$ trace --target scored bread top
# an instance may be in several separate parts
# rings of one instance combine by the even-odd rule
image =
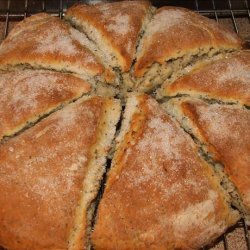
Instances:
[[[12,72],[0,73],[0,140],[5,136],[9,136],[19,131],[31,122],[35,122],[41,117],[62,105],[79,97],[86,93],[90,92],[91,86],[85,81],[72,75],[57,72],[42,70],[20,70]]]
[[[123,2],[105,3],[92,5],[80,4],[75,5],[68,9],[65,18],[71,22],[87,33],[87,34],[99,48],[103,53],[112,54],[112,57],[116,57],[110,60],[111,65],[115,67],[120,67],[124,73],[130,69],[135,54],[136,48],[140,33],[142,31],[143,25],[146,20],[151,7],[150,3],[147,1],[121,1]],[[115,64],[111,62],[115,60]]]
[[[225,49],[229,50],[241,48],[242,46],[242,42],[236,34],[225,29],[214,21],[184,8],[170,7],[162,7],[157,10],[153,18],[149,24],[141,41],[138,49],[136,61],[134,69],[134,77],[142,77],[151,66],[155,63],[163,64],[168,60],[181,57],[186,54],[190,54],[200,52],[203,50],[218,49]]]
[[[22,67],[45,68],[60,71],[72,72],[80,74],[86,77],[101,75],[104,71],[103,67],[96,56],[89,50],[86,47],[82,46],[76,37],[81,36],[80,32],[72,28],[65,22],[56,17],[53,17],[44,13],[40,13],[27,18],[16,25],[0,46],[0,68],[3,69],[17,65]]]
[[[250,187],[249,183],[250,177],[250,129],[250,111],[236,105],[222,105],[216,104],[210,105],[202,101],[193,99],[194,100],[189,99],[174,103],[183,114],[183,115],[189,118],[192,131],[196,131],[195,134],[198,138],[208,146],[208,150],[213,153],[213,157],[224,165],[224,170],[235,185],[242,199],[243,204],[248,214],[250,214]]]
[[[104,194],[99,206],[95,225],[92,240],[95,249],[197,249],[219,236],[224,231],[237,220],[238,216],[228,207],[227,198],[213,172],[198,155],[198,150],[191,138],[160,108],[156,101],[145,95],[131,97],[128,101],[125,112],[125,120],[122,125],[121,132],[118,138],[118,143],[109,174]]]
[[[50,249],[68,249],[68,238],[74,224],[75,212],[81,195],[84,195],[83,182],[91,160],[98,155],[94,152],[95,145],[99,143],[98,138],[99,134],[108,133],[108,129],[103,131],[101,121],[116,105],[114,100],[101,97],[90,97],[78,101],[51,115],[40,123],[0,146],[0,188],[1,192],[0,199],[0,219],[1,223],[0,232],[0,245],[13,250],[35,249],[39,250]],[[85,223],[81,234],[86,236],[87,224],[87,211],[83,210],[85,220],[80,222]],[[101,147],[107,154],[108,146],[104,143]],[[86,238],[82,237],[81,245],[85,243]]]
[[[245,51],[241,51],[226,56],[218,60],[213,61],[190,72],[189,74],[178,79],[174,82],[170,84],[167,83],[163,85],[160,91],[160,96],[175,96],[181,94],[190,94],[197,97],[201,96],[231,102],[238,102],[250,106],[250,50]]]
[[[112,93],[119,95],[123,101],[130,91],[153,91],[167,79],[171,81],[190,70],[197,63],[200,67],[206,59],[242,48],[244,43],[234,34],[223,29],[213,21],[185,9],[165,6],[157,11],[147,2],[137,1],[125,1],[113,3],[75,6],[66,13],[66,21],[41,13],[28,18],[18,24],[0,46],[0,70],[31,68],[35,71],[0,73],[0,128],[1,126],[1,113],[4,118],[4,133],[14,137],[1,140],[1,127],[0,135],[0,244],[11,250],[89,249],[90,239],[94,226],[93,243],[97,249],[182,249],[199,248],[215,239],[239,218],[239,214],[230,208],[231,199],[223,190],[212,168],[199,157],[200,152],[190,136],[149,97],[145,95],[131,97],[128,101],[121,132],[117,140],[117,150],[113,159],[112,168],[107,183],[104,195],[99,207],[96,228],[95,224],[96,195],[100,188],[108,151],[115,132],[120,113],[114,99],[95,97],[84,98],[68,105],[90,90],[88,83],[74,77],[69,73],[76,73],[93,84],[93,92],[102,95]],[[230,90],[227,94],[220,89],[215,98],[236,101],[236,95],[229,92],[240,93],[239,103],[246,104],[248,97],[238,79],[244,78],[244,85],[248,78],[245,66],[233,64],[237,70],[245,73],[240,76],[232,70],[223,77],[218,74]],[[244,168],[241,175],[233,168],[227,170],[236,187],[243,174],[248,175]],[[246,204],[248,193],[247,180],[243,180],[240,190]],[[219,152],[214,147],[212,151],[222,162]],[[104,85],[105,81],[115,84],[117,88]],[[235,82],[227,82],[227,78],[235,77]],[[249,161],[244,152],[242,161]],[[33,68],[46,68],[52,71],[38,70]],[[63,70],[66,74],[52,72]],[[1,87],[1,76],[5,79]]]

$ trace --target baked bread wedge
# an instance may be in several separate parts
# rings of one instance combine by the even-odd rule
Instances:
[[[168,115],[164,111],[154,99],[145,95],[129,97],[126,107],[120,134],[117,139],[117,145],[110,172],[109,172],[105,190],[99,205],[92,238],[94,249],[128,249],[198,249],[212,241],[238,220],[238,212],[230,208],[230,199],[220,185],[220,181],[215,175],[214,171],[208,165],[198,154],[198,148],[189,135]]]
[[[81,4],[77,4],[68,9],[66,13],[65,18],[72,24],[87,35],[97,47],[97,54],[105,61],[107,65],[125,72],[129,71],[135,56],[136,48],[143,31],[152,14],[153,8],[148,1],[120,1],[122,2],[105,3],[101,3],[93,5]]]
[[[106,159],[115,131],[115,127],[120,115],[120,105],[117,100],[100,97],[83,98],[48,117],[33,127],[16,137],[11,139],[0,146],[0,219],[1,223],[0,232],[0,245],[12,250],[50,250],[61,249],[76,250],[89,249],[88,236],[90,232],[91,221],[94,210],[94,200],[97,194],[102,176],[105,170]]]
[[[175,7],[162,7],[157,10],[153,18],[149,24],[141,40],[137,51],[136,62],[131,74],[134,79],[136,89],[143,91],[151,91],[168,79],[170,81],[181,75],[184,71],[185,67],[190,67],[197,62],[211,57],[216,54],[220,53],[233,51],[242,48],[243,44],[242,40],[234,33],[227,30],[212,20],[186,9]]]
[[[86,79],[101,78],[102,75],[105,79],[105,69],[98,58],[84,45],[86,40],[83,34],[73,28],[65,22],[57,17],[54,17],[44,13],[40,13],[27,18],[16,25],[0,46],[0,69],[9,69],[15,66],[23,68],[31,67],[32,68],[40,68],[49,69],[66,72],[73,72],[79,74]]]
[[[212,157],[215,162],[222,163],[224,167],[222,168],[216,165],[218,171],[223,171],[230,182],[227,187],[234,197],[234,203],[243,213],[249,225],[250,221],[250,153],[250,111],[240,105],[231,105],[209,104],[200,100],[192,98],[176,98],[165,104],[165,108],[181,122],[183,127],[197,138],[207,154]]]
[[[245,50],[227,55],[217,60],[207,63],[202,66],[195,69],[186,75],[178,79],[174,82],[170,84],[166,82],[158,92],[160,98],[168,96],[189,95],[196,97],[200,97],[208,99],[218,99],[224,102],[237,102],[244,105],[250,106],[250,50]]]
[[[42,70],[31,70],[28,69],[20,71],[20,70],[9,72],[1,72],[0,75],[0,141],[6,136],[11,136],[24,128],[29,127],[31,123],[33,123],[64,105],[77,99],[91,91],[91,85],[87,82],[77,77],[67,74],[52,71]]]

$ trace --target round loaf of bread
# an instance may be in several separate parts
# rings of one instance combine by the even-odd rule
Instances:
[[[167,6],[156,9],[147,1],[122,1],[90,5],[77,4],[68,9],[63,19],[44,13],[36,14],[23,20],[14,27],[0,47],[0,246],[10,250],[62,250],[103,249],[107,250],[152,249],[198,249],[210,245],[241,218],[250,224],[250,52],[241,38],[214,21],[187,9]]]

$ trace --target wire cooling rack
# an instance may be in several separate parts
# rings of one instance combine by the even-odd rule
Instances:
[[[198,12],[203,15],[216,20],[218,22],[223,24],[238,34],[250,44],[250,0],[173,0],[153,0],[152,2],[155,6],[160,7],[166,5],[171,5],[185,7]],[[98,1],[85,0],[87,1],[67,0],[0,0],[0,41],[5,38],[13,25],[15,23],[33,14],[41,12],[46,12],[52,15],[62,18],[66,10],[75,3],[79,2],[92,3]],[[212,248],[217,250],[250,250],[250,227],[246,225],[245,221],[241,220],[218,239]],[[211,247],[205,247],[204,250],[211,249]]]
[[[152,0],[153,4],[158,7],[165,5],[169,5],[182,6],[196,11],[217,21],[225,24],[232,29],[250,43],[250,4],[249,0],[178,0]],[[0,0],[0,22],[4,23],[4,29],[2,38],[6,37],[8,33],[11,21],[13,22],[21,20],[27,16],[40,12],[46,12],[57,16],[62,17],[67,8],[77,2],[86,2],[90,3],[95,1],[87,0],[83,1],[71,0]]]

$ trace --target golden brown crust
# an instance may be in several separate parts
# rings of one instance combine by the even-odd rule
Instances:
[[[79,23],[86,22],[89,26],[93,26],[99,32],[101,37],[113,52],[117,58],[122,69],[125,72],[130,69],[135,53],[138,36],[141,30],[143,22],[151,5],[148,1],[121,1],[123,2],[103,3],[94,5],[78,4],[73,6],[67,11],[66,16],[78,20]]]
[[[170,7],[162,7],[157,10],[155,15],[148,27],[141,41],[134,70],[135,77],[142,77],[151,65],[156,62],[162,64],[170,59],[180,57],[188,53],[205,48],[206,49],[214,48],[229,49],[238,49],[242,47],[243,43],[237,35],[227,30],[219,25],[214,21],[184,8]]]
[[[244,205],[248,213],[250,213],[250,188],[249,184],[250,176],[250,154],[249,156],[250,148],[250,112],[247,110],[240,107],[219,105],[217,104],[209,105],[201,101],[187,101],[180,104],[183,112],[192,122],[193,126],[198,128],[199,135],[204,142],[209,146],[209,150],[215,153],[216,160],[222,162],[224,166],[224,170],[235,185],[242,199]]]
[[[94,54],[85,47],[81,46],[79,42],[71,37],[71,32],[72,28],[68,24],[57,18],[44,13],[41,13],[27,18],[18,24],[14,28],[0,46],[0,68],[5,69],[11,66],[26,64],[36,68],[48,68],[60,71],[65,71],[94,76],[102,74],[104,70],[102,66]]]
[[[17,132],[27,125],[30,122],[34,122],[42,116],[50,112],[63,104],[73,100],[90,91],[92,87],[86,81],[71,75],[57,72],[41,70],[25,70],[21,71],[16,71],[0,74],[0,140],[5,136],[9,136]]]
[[[136,96],[139,105],[131,114],[131,124],[128,124],[128,133],[121,136],[113,161],[103,199],[100,204],[93,240],[96,249],[196,249],[209,243],[221,234],[239,218],[238,213],[231,210],[227,202],[229,198],[222,189],[213,171],[198,155],[198,149],[191,138],[181,129],[179,125],[161,110],[155,101],[146,95]],[[116,122],[111,123],[107,121],[118,119],[118,107],[114,108],[113,100],[100,97],[90,97],[67,106],[15,137],[0,143],[0,244],[12,250],[45,250],[86,249],[89,244],[86,235],[90,234],[91,229],[87,227],[92,219],[87,214],[96,195],[104,169],[102,164],[110,145],[105,138],[113,136]],[[155,17],[156,21],[152,21],[139,47],[137,61],[134,68],[129,72],[133,60],[140,32],[145,28],[145,19],[151,7],[149,3],[136,1],[125,1],[109,4],[98,4],[94,6],[75,5],[67,13],[79,19],[83,18],[98,31],[107,45],[110,54],[115,56],[123,71],[127,71],[132,83],[146,85],[134,77],[142,77],[155,62],[162,64],[167,60],[181,58],[179,62],[187,60],[184,55],[189,53],[199,58],[199,49],[208,54],[210,49],[233,50],[242,48],[242,41],[235,35],[218,27],[214,22],[182,8],[166,7],[159,9]],[[99,48],[81,33],[62,20],[42,13],[28,18],[18,24],[0,46],[0,68],[5,70],[17,66],[52,69],[58,71],[75,72],[93,80],[115,81],[114,71],[110,68],[105,69],[100,60],[106,61],[94,55]],[[21,72],[0,73],[0,141],[2,135],[11,134],[20,129],[30,119],[36,118],[63,103],[78,97],[91,89],[89,84],[71,75],[41,70],[26,70]],[[196,110],[188,105],[182,107],[194,120],[217,160],[223,161],[230,166],[226,168],[227,173],[240,191],[245,205],[249,208],[250,201],[248,184],[249,174],[244,164],[250,164],[248,155],[240,151],[241,147],[249,152],[249,115],[243,120],[236,109],[235,115],[231,111],[225,120],[233,119],[235,130],[221,147],[222,153],[210,142],[210,137],[202,130],[204,126],[203,121],[198,124]],[[217,95],[236,100],[240,94],[239,102],[249,105],[248,87],[237,89],[235,85],[241,86],[237,79],[227,92],[221,88]],[[167,70],[156,67],[148,76],[147,80],[157,75],[159,70]],[[240,138],[244,137],[248,142],[236,144],[240,133]],[[231,153],[229,158],[222,156],[225,150]],[[240,60],[249,68],[249,63],[240,56]],[[119,73],[125,85],[127,76]],[[239,132],[237,125],[247,127]],[[160,85],[160,78],[151,84]],[[234,143],[235,151],[227,149]],[[106,111],[112,109],[108,120]],[[41,80],[42,76],[46,78],[46,84]],[[99,169],[94,169],[100,163]],[[215,137],[216,144],[219,137]],[[97,157],[103,155],[101,160]]]
[[[103,114],[103,107],[105,104],[105,98],[99,97],[94,97],[84,100],[80,100],[55,113],[35,126],[26,131],[21,135],[10,140],[6,143],[0,146],[0,188],[1,192],[0,199],[0,219],[1,223],[0,232],[0,244],[10,249],[17,250],[68,249],[68,238],[73,222],[76,208],[81,194],[82,186],[88,166],[88,163],[91,157],[91,149],[96,142],[99,131],[99,122]]]
[[[157,103],[147,96],[140,96],[137,111],[131,114],[130,126],[124,138],[122,137],[114,157],[106,188],[98,209],[97,221],[93,232],[92,239],[95,249],[197,249],[217,237],[230,225],[235,222],[236,217],[230,210],[227,204],[223,193],[216,178],[213,177],[213,172],[198,156],[196,147],[191,138],[167,115],[159,107]]]
[[[189,94],[197,96],[203,96],[214,99],[219,99],[225,101],[241,102],[241,104],[250,105],[250,51],[241,51],[204,65],[192,71],[187,75],[177,80],[171,84],[166,84],[162,86],[162,96],[174,96],[180,94]]]

